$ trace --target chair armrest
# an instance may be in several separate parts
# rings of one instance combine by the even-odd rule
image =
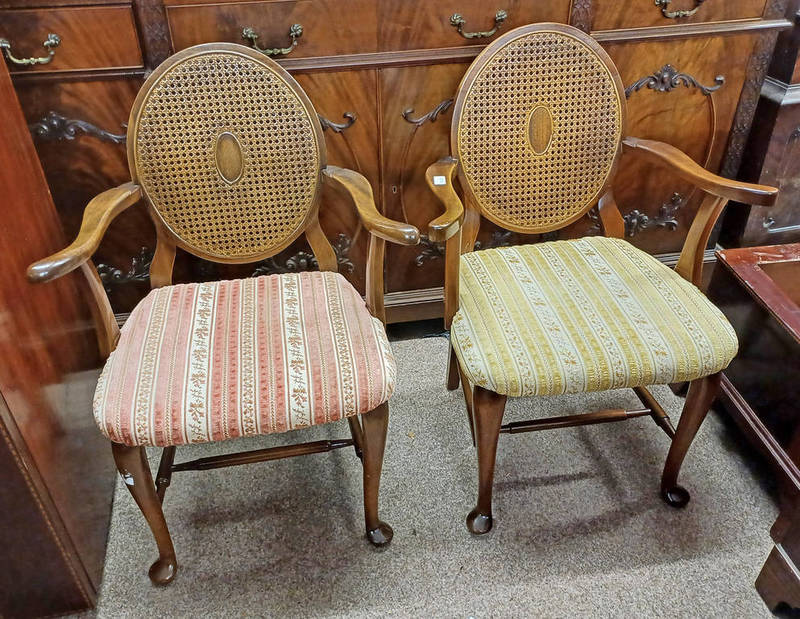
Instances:
[[[428,228],[428,235],[431,240],[437,242],[445,241],[454,235],[460,228],[464,214],[464,207],[453,186],[453,178],[458,166],[457,160],[451,157],[446,157],[429,166],[425,175],[428,186],[445,208],[445,213],[429,223]]]
[[[385,217],[379,213],[376,207],[371,186],[368,180],[360,174],[354,171],[334,166],[328,166],[321,171],[329,179],[349,192],[361,219],[369,232],[382,239],[402,245],[416,245],[419,241],[419,231],[412,225],[395,221]]]
[[[717,175],[705,169],[684,153],[675,147],[665,143],[632,137],[627,137],[622,140],[625,149],[641,153],[650,160],[664,165],[681,177],[706,192],[724,198],[752,205],[765,206],[772,206],[776,201],[778,192],[777,188],[728,179]]]
[[[89,259],[96,250],[104,234],[112,220],[123,211],[139,201],[142,196],[140,186],[129,182],[106,191],[93,198],[85,208],[80,230],[75,240],[68,247],[29,266],[27,273],[28,280],[33,283],[50,281],[66,274],[79,267]]]

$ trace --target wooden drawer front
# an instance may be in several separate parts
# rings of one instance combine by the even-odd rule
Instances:
[[[297,39],[297,45],[287,56],[277,55],[272,57],[311,57],[376,51],[376,12],[372,0],[281,0],[250,2],[221,2],[201,4],[187,0],[173,1],[167,5],[167,14],[173,47],[177,51],[196,44],[220,41],[250,44],[242,35],[243,28],[250,27],[258,34],[257,45],[262,48],[284,48],[290,45],[289,31],[292,25],[301,24],[304,33]]]
[[[689,23],[708,22],[760,17],[764,11],[766,0],[672,0],[664,7],[656,5],[654,0],[595,0],[593,31],[626,28],[676,25]],[[683,17],[669,17],[664,14],[696,9],[692,15]]]
[[[519,26],[534,22],[549,21],[567,23],[569,15],[570,0],[498,0],[492,4],[482,0],[441,0],[435,3],[424,0],[379,0],[379,44],[381,51],[454,47],[467,45],[486,44],[501,34]],[[456,13],[464,18],[463,33],[486,32],[495,28],[495,17],[498,10],[504,10],[507,16],[493,36],[466,38],[451,23],[451,17]]]
[[[7,38],[11,45],[11,52],[16,58],[47,57],[47,50],[41,45],[50,33],[58,35],[61,40],[50,63],[21,66],[7,61],[11,73],[71,71],[76,70],[122,68],[139,68],[144,66],[131,8],[126,6],[112,7],[93,7],[25,10],[9,10],[0,12],[0,38]]]

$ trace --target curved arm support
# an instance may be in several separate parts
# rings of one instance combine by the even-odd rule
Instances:
[[[453,181],[458,165],[457,160],[451,157],[446,157],[428,167],[425,175],[428,186],[445,208],[445,213],[430,222],[428,228],[428,235],[431,240],[437,242],[442,242],[452,237],[460,229],[464,214],[464,207],[453,186]]]
[[[403,245],[416,245],[419,241],[419,231],[412,225],[395,221],[385,217],[379,213],[376,207],[371,186],[368,180],[360,174],[354,171],[334,166],[328,166],[322,170],[325,177],[346,190],[351,197],[362,221],[371,234],[388,241]]]
[[[622,140],[625,150],[638,152],[654,163],[658,163],[664,165],[677,175],[706,192],[726,199],[761,206],[772,206],[777,199],[778,189],[773,187],[743,182],[722,177],[715,174],[705,169],[684,153],[675,147],[665,143],[632,137],[627,137]]]
[[[103,236],[112,220],[123,211],[139,201],[142,197],[140,186],[129,182],[106,191],[93,198],[85,208],[80,230],[75,240],[66,248],[33,264],[28,268],[27,277],[30,282],[35,283],[50,281],[71,272],[89,260],[98,247]]]

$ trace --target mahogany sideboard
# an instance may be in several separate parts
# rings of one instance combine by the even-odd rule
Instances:
[[[628,98],[630,135],[670,142],[716,173],[736,175],[777,35],[792,24],[784,18],[787,0],[499,0],[492,4],[477,0],[0,0],[0,38],[6,38],[5,54],[67,235],[76,232],[83,207],[92,196],[129,178],[124,143],[128,112],[145,75],[172,52],[199,43],[224,40],[270,49],[281,64],[296,76],[323,118],[331,162],[361,171],[372,183],[382,212],[424,228],[440,211],[424,182],[425,167],[447,153],[452,98],[467,67],[494,35],[533,21],[565,22],[591,33],[606,49],[620,70]],[[632,243],[673,265],[701,197],[679,178],[625,154],[614,188]],[[144,209],[131,209],[115,221],[95,257],[116,311],[122,319],[145,293],[155,237]],[[443,248],[425,238],[418,247],[388,249],[386,287],[390,322],[442,315]],[[345,274],[363,292],[367,237],[345,196],[325,194],[321,218]],[[176,265],[176,281],[283,272],[314,265],[301,240],[277,257],[253,268],[211,264],[180,256]],[[591,234],[600,230],[595,212],[556,234],[524,239],[484,225],[478,242],[482,247]],[[7,57],[39,57],[49,62],[18,66]]]
[[[78,271],[46,286],[29,284],[25,275],[29,263],[62,247],[65,241],[50,193],[6,67],[0,65],[0,187],[3,197],[3,222],[0,246],[3,264],[0,276],[0,516],[0,618],[53,616],[94,606],[102,574],[116,472],[107,441],[96,429],[91,410],[99,360],[93,320],[84,296],[89,294],[84,278]]]

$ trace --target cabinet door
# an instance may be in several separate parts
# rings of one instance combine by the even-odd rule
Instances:
[[[721,36],[649,41],[607,42],[603,44],[619,68],[628,96],[628,134],[671,143],[714,172],[720,169],[753,49],[759,34],[734,33]],[[426,67],[386,69],[381,72],[380,93],[400,93],[393,96],[382,95],[383,199],[388,215],[418,225],[422,231],[441,210],[424,183],[425,166],[449,153],[450,100],[467,65],[453,64]],[[614,184],[616,199],[625,218],[628,240],[652,254],[671,254],[680,250],[702,196],[687,183],[659,167],[642,161],[632,154],[624,154]],[[386,286],[390,292],[442,286],[442,247],[424,239],[418,248],[391,248]],[[525,236],[503,232],[484,222],[479,239],[480,247],[600,234],[599,223],[592,214],[559,231],[547,235]]]
[[[125,127],[133,101],[141,84],[141,78],[88,79],[73,81],[17,81],[16,88],[67,237],[72,238],[78,231],[85,206],[93,197],[108,189],[130,180],[125,145],[126,131]],[[142,202],[120,215],[111,225],[95,255],[95,261],[110,297],[112,305],[117,313],[129,312],[149,290],[149,263],[155,240],[152,224]]]
[[[26,82],[17,86],[59,213],[69,238],[77,233],[85,205],[95,195],[130,179],[125,147],[125,123],[141,81],[133,79],[80,81],[56,83]],[[376,100],[376,73],[372,70],[335,73],[306,74],[296,76],[325,120],[329,163],[358,170],[366,176],[377,190],[379,178],[378,171]],[[130,312],[149,290],[149,267],[155,245],[155,236],[152,224],[143,203],[123,213],[113,222],[94,258],[115,311],[118,315]],[[359,290],[364,291],[367,237],[348,198],[336,192],[325,190],[321,210],[321,223],[340,259],[340,270]],[[256,265],[223,265],[207,262],[181,252],[177,255],[174,282],[199,281],[301,270],[314,267],[308,246],[302,238],[275,258]]]
[[[633,136],[663,141],[676,146],[702,165],[715,172],[720,170],[746,75],[748,63],[759,34],[737,33],[723,36],[689,38],[677,40],[603,44],[619,69],[628,97],[628,133]],[[617,201],[626,220],[627,235],[632,243],[652,254],[679,252],[703,195],[689,184],[659,166],[643,162],[634,154],[625,153],[613,185]]]
[[[433,199],[424,177],[427,166],[450,153],[449,139],[452,99],[468,64],[446,64],[420,67],[385,69],[381,71],[379,93],[381,102],[382,198],[384,211],[388,217],[416,225],[424,235],[420,245],[412,247],[387,245],[387,259],[386,284],[388,292],[443,286],[443,264],[441,247],[429,242],[425,233],[429,222],[441,214],[441,205]]]
[[[370,182],[379,207],[379,183],[378,124],[376,103],[377,73],[373,70],[333,73],[300,74],[296,76],[322,118],[329,164],[352,169],[364,175]],[[366,261],[369,235],[363,226],[350,198],[339,191],[326,186],[320,208],[320,224],[334,247],[339,261],[339,270],[363,294],[365,290]]]

